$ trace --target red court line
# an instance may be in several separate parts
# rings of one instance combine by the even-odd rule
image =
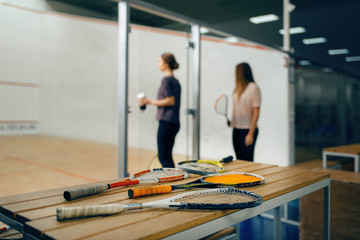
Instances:
[[[20,162],[30,165],[36,166],[41,168],[49,170],[60,173],[66,175],[82,179],[87,181],[94,182],[98,182],[99,180],[94,179],[83,176],[73,173],[69,172],[59,169],[51,167],[36,163],[34,163],[30,161],[25,160],[10,156],[5,155],[5,159],[6,158]]]
[[[33,83],[29,83],[17,82],[1,81],[0,80],[0,85],[16,86],[27,87],[32,87],[36,88],[40,85]]]
[[[5,124],[9,123],[14,124],[22,123],[29,124],[36,124],[40,123],[36,120],[0,120],[0,124]]]

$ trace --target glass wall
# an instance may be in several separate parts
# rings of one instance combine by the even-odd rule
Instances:
[[[296,161],[299,162],[308,160],[321,159],[322,149],[326,147],[355,143],[360,141],[359,122],[360,110],[359,105],[360,101],[359,90],[359,79],[343,74],[334,72],[324,72],[319,70],[307,68],[298,68],[295,73],[296,85]]]
[[[174,71],[174,76],[179,80],[181,87],[180,130],[176,137],[174,149],[173,148],[175,162],[186,160],[191,153],[188,141],[192,136],[189,127],[190,116],[186,112],[190,108],[189,83],[189,61],[190,49],[186,48],[187,39],[186,28],[184,25],[184,33],[158,29],[136,25],[132,25],[132,29],[129,38],[129,101],[130,109],[128,131],[128,141],[129,153],[128,164],[130,172],[139,171],[149,168],[161,167],[157,157],[157,139],[158,121],[156,120],[157,106],[147,106],[145,111],[141,111],[138,105],[137,94],[143,92],[145,96],[151,99],[157,99],[157,94],[162,80],[165,75],[158,68],[158,61],[162,53],[172,53],[175,57],[179,64],[179,68]]]
[[[117,42],[117,26],[109,21],[98,21],[74,16],[42,11],[42,7],[34,4],[32,9],[30,2],[24,1],[25,5],[0,4],[0,61],[1,65],[0,78],[0,164],[7,167],[1,169],[0,182],[6,182],[8,186],[1,194],[15,194],[20,192],[26,192],[99,181],[116,177],[117,153]]]

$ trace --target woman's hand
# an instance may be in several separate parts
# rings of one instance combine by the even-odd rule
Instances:
[[[150,100],[147,98],[139,98],[138,100],[139,106],[147,105],[150,104]]]
[[[248,146],[252,145],[254,140],[253,139],[253,135],[251,134],[247,134],[246,138],[245,139],[245,145]]]

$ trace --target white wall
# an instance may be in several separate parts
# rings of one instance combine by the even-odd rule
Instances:
[[[231,112],[232,108],[231,95],[234,88],[235,80],[235,66],[241,62],[248,62],[252,69],[255,81],[258,85],[261,91],[262,100],[258,125],[259,129],[259,134],[255,150],[255,161],[265,163],[275,163],[281,165],[288,165],[288,150],[287,146],[288,142],[287,116],[288,112],[287,107],[287,70],[284,66],[284,54],[270,50],[260,50],[249,47],[244,47],[207,41],[203,41],[202,49],[201,104],[201,156],[218,158],[232,152],[235,156],[232,145],[232,129],[226,126],[226,122],[223,116],[216,114],[213,108],[215,101],[220,94],[228,94],[230,104],[229,109],[229,117],[231,120]]]
[[[39,68],[41,51],[40,50],[41,45],[40,32],[40,16],[24,10],[20,15],[18,9],[4,6],[0,4],[0,100],[0,135],[11,134],[37,133],[37,123],[39,119]]]
[[[26,76],[26,81],[39,83],[39,93],[40,105],[33,104],[40,117],[40,134],[117,144],[117,27],[115,23],[103,21],[92,21],[88,19],[69,17],[62,15],[28,11],[0,4],[0,23],[6,21],[6,29],[1,36],[7,36],[7,43],[1,47],[9,54],[0,56],[0,62],[5,63],[14,48],[21,60],[17,62],[8,62],[9,66],[29,72]],[[256,148],[255,161],[282,165],[288,165],[287,92],[287,71],[284,67],[283,54],[269,50],[264,50],[212,41],[203,40],[202,45],[201,104],[201,157],[215,159],[230,154],[234,155],[231,143],[231,129],[226,127],[225,120],[213,111],[214,100],[223,92],[230,96],[234,86],[234,70],[237,63],[247,61],[252,67],[255,79],[262,92],[262,103],[259,124],[260,132]],[[155,98],[163,75],[157,70],[157,62],[161,52],[173,52],[180,63],[180,69],[174,73],[182,85],[181,129],[176,141],[174,152],[185,154],[189,144],[187,132],[191,132],[191,127],[185,124],[190,117],[184,114],[189,96],[187,92],[187,51],[185,47],[186,37],[180,34],[152,29],[146,29],[134,26],[130,35],[129,103],[132,112],[129,116],[129,146],[151,149],[156,149],[156,138],[157,122],[155,121],[156,109],[151,107],[144,113],[138,110],[136,95],[139,91],[144,91],[148,97]],[[2,79],[13,74],[24,74],[8,70],[8,73],[0,73]],[[26,60],[29,54],[33,56],[33,61]],[[12,23],[16,18],[17,26]],[[25,45],[28,41],[33,45]]]

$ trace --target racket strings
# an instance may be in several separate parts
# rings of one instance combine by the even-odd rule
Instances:
[[[222,170],[223,169],[214,164],[206,163],[185,163],[180,166],[183,168],[184,168],[192,170],[196,170],[204,172],[218,172]]]
[[[178,202],[193,203],[214,204],[227,204],[242,203],[255,201],[258,200],[254,197],[243,193],[233,192],[215,192],[211,193],[208,193],[196,194],[185,196],[174,201]]]
[[[248,174],[242,174],[234,173],[232,174],[225,174],[204,178],[205,183],[206,182],[222,184],[229,184],[248,183],[257,182],[262,180],[262,178]]]
[[[136,177],[139,179],[157,178],[161,179],[172,178],[177,178],[182,179],[184,174],[184,172],[179,170],[170,170],[162,169],[164,170],[150,171],[139,176]]]

